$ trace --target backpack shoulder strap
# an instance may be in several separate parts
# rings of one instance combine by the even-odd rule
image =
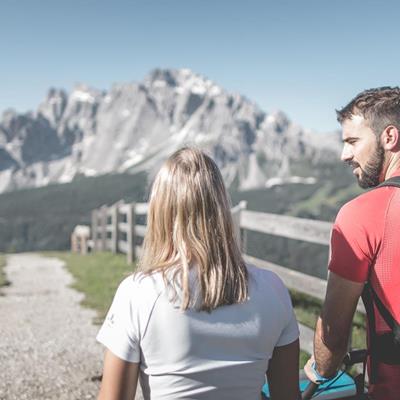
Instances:
[[[362,294],[362,299],[366,310],[367,316],[367,324],[369,336],[369,347],[368,352],[370,359],[370,368],[369,379],[370,383],[375,384],[377,380],[378,357],[376,356],[378,351],[377,346],[377,336],[375,322],[375,316],[372,293],[371,295],[369,280],[365,284]]]
[[[369,292],[381,316],[382,316],[386,323],[398,337],[397,338],[400,342],[400,326],[386,307],[381,300],[372,286],[369,281]],[[400,176],[396,176],[388,179],[377,186],[376,188],[389,186],[396,187],[400,188]]]
[[[385,321],[388,326],[394,331],[397,326],[399,325],[392,315],[383,303],[372,286],[373,285],[369,285],[370,292],[377,308],[382,317]]]
[[[378,378],[377,369],[380,357],[380,349],[378,341],[378,336],[376,332],[374,304],[378,312],[392,331],[393,342],[400,345],[400,324],[395,319],[391,313],[386,307],[375,291],[371,284],[370,277],[368,277],[368,280],[365,285],[362,295],[362,299],[364,303],[367,314],[368,328],[370,340],[369,350],[370,360],[370,383],[376,383]],[[374,188],[378,188],[388,186],[396,187],[400,188],[400,176],[388,179]]]
[[[400,176],[396,176],[388,179],[377,186],[375,187],[378,188],[388,186],[399,187],[400,189]]]

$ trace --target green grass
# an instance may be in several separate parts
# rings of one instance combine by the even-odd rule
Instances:
[[[329,199],[329,194],[332,188],[332,186],[329,182],[314,192],[313,196],[302,201],[300,201],[294,204],[293,205],[288,215],[297,216],[303,214],[313,215],[315,216],[319,215],[322,204],[326,204],[328,197]]]
[[[322,302],[317,299],[313,298],[302,293],[290,290],[293,305],[297,321],[302,324],[312,329],[315,329],[316,322],[321,310]],[[353,319],[352,340],[351,347],[355,349],[362,349],[366,348],[365,316],[358,312],[357,311]],[[301,350],[300,352],[299,367],[302,369],[310,356],[307,352]],[[360,372],[353,366],[348,372],[355,377]]]
[[[290,290],[293,305],[298,322],[313,329],[315,328],[316,322],[321,310],[322,302],[317,299],[311,297],[299,292],[292,290]],[[366,348],[365,316],[357,311],[353,319],[352,340],[352,348]]]
[[[94,322],[98,324],[102,323],[111,303],[116,290],[120,282],[134,270],[135,265],[129,265],[126,261],[126,255],[101,252],[84,255],[66,252],[45,252],[44,256],[56,257],[66,262],[66,267],[75,279],[72,287],[85,294],[82,305],[95,309],[99,315]]]
[[[318,317],[320,313],[322,303],[318,300],[299,292],[292,290],[290,290],[291,297],[297,320],[304,325],[314,329]]]
[[[302,350],[300,350],[299,363],[299,368],[302,369],[304,368],[304,366],[310,357],[310,354]]]

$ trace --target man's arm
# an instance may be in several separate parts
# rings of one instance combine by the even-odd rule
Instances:
[[[330,271],[328,279],[326,296],[320,317],[317,322],[314,340],[314,355],[318,373],[323,376],[328,377],[333,375],[339,367],[347,350],[348,340],[355,310],[363,289],[364,283],[355,282],[345,279]]]
[[[98,400],[133,400],[135,396],[138,378],[139,364],[137,363],[131,363],[123,360],[114,355],[111,351],[107,350],[106,349],[104,361],[103,374],[102,382]]]

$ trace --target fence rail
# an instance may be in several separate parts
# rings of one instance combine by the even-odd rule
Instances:
[[[243,252],[245,261],[258,267],[270,270],[278,274],[285,284],[289,288],[313,297],[321,301],[325,299],[326,285],[326,280],[311,276],[246,254],[247,242],[246,231],[252,231],[314,243],[325,245],[329,245],[330,235],[332,224],[326,222],[247,210],[247,202],[241,202],[231,209],[237,239]],[[146,216],[148,211],[148,203],[125,203],[121,201],[108,207],[104,206],[92,211],[92,227],[93,249],[98,250],[126,253],[128,262],[132,262],[141,253],[141,246],[137,243],[139,238],[144,238],[146,231],[146,225],[136,223],[136,216]],[[313,350],[313,339],[314,331],[308,327],[300,324],[300,342],[301,348],[311,354]],[[357,309],[362,313],[366,312],[360,302]]]

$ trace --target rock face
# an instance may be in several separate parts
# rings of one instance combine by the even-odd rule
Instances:
[[[46,98],[35,113],[19,114],[12,111],[5,112],[0,123],[0,192],[19,188],[43,186],[51,182],[69,182],[78,174],[90,176],[114,172],[136,172],[142,170],[154,171],[169,154],[184,145],[193,144],[205,149],[214,157],[221,169],[227,185],[234,185],[241,189],[247,189],[270,186],[276,183],[295,181],[312,176],[314,167],[337,159],[340,148],[338,133],[318,134],[308,131],[293,123],[281,112],[267,114],[243,96],[229,93],[211,81],[188,70],[158,70],[150,73],[141,83],[116,84],[106,93],[80,84],[70,93],[57,89],[50,89]]]

